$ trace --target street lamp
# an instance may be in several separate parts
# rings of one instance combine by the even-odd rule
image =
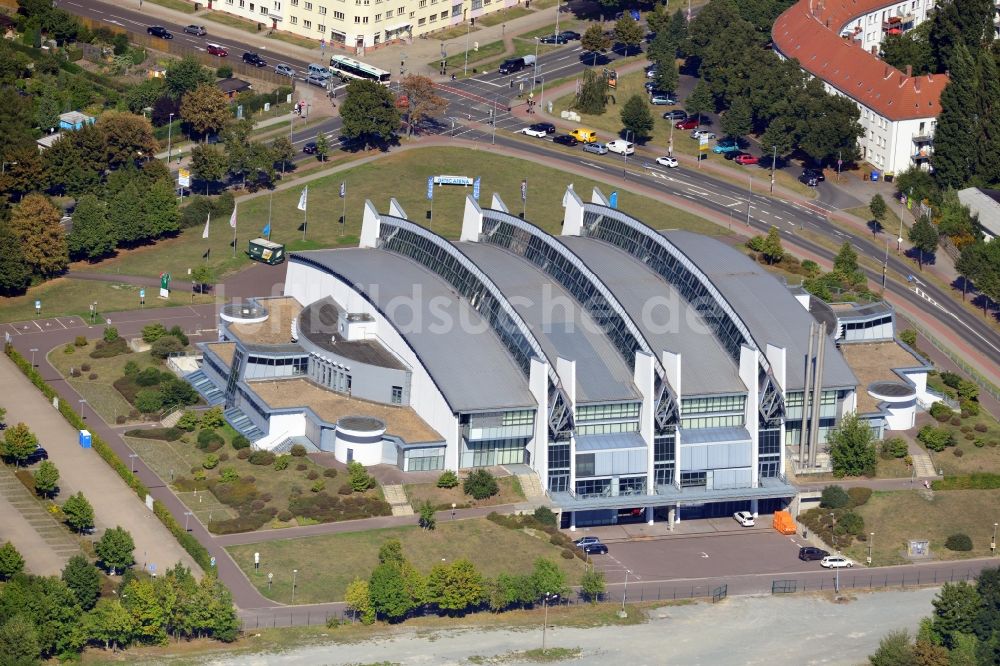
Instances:
[[[456,512],[457,504],[453,502],[451,505],[452,511],[452,521],[453,519],[454,521]]]
[[[79,401],[81,418],[84,420],[87,418],[83,411],[84,407],[87,403],[88,402],[84,399],[80,399]]]
[[[463,72],[463,76],[467,75],[468,58],[469,46],[469,40],[470,38],[472,21],[470,20],[468,23],[466,43],[464,63]]]
[[[36,367],[35,362],[35,353],[39,350],[36,348],[32,348],[30,349],[31,355],[31,366],[32,368]]]
[[[185,514],[185,532],[190,531],[189,524],[189,520],[191,515],[194,513],[190,511],[186,511]]]
[[[623,166],[623,179],[627,179],[627,166],[628,148],[628,144],[629,134],[633,134],[632,135],[634,139],[634,132],[631,130],[626,130],[625,137],[626,145],[623,152],[624,159]]]
[[[747,210],[747,219],[746,223],[748,227],[751,225],[751,208],[752,186],[752,176],[748,175],[748,187]]]
[[[138,454],[134,453],[130,453],[128,456],[130,460],[130,463],[131,471],[134,475],[135,471],[135,460],[138,456]]]
[[[628,578],[631,573],[630,569],[625,569],[625,575],[626,573],[623,592],[622,606],[620,611],[618,615],[621,619],[627,617],[627,612],[626,614],[625,608],[627,596],[627,590]]]
[[[171,111],[168,118],[168,150],[167,161],[169,166],[171,155],[171,150],[172,128],[172,119],[175,114]]]
[[[535,47],[535,59],[533,65],[533,77],[531,89],[533,91],[537,77],[538,57],[538,50],[540,42],[540,38],[536,36],[535,39],[536,44]]]
[[[548,605],[553,601],[558,599],[560,595],[546,592],[543,598],[543,612],[544,610],[543,624],[542,651],[544,655],[546,648],[547,614],[548,610]]]
[[[871,531],[868,546],[868,550],[867,563],[870,567],[872,565],[873,557],[872,558],[873,550],[873,546],[875,533]]]
[[[294,603],[296,584],[297,569],[293,569],[293,573],[292,596],[292,604],[295,604]]]
[[[997,533],[998,523],[994,522],[994,528],[993,535],[990,547],[991,549],[991,554],[994,555],[996,554],[996,549]]]

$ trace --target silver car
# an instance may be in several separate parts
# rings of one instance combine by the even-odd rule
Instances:
[[[207,31],[204,26],[192,25],[187,25],[183,30],[185,33],[197,36],[203,36],[207,35]]]
[[[305,82],[310,85],[326,88],[329,79],[327,78],[314,75],[311,75],[305,79]]]
[[[598,142],[594,142],[592,143],[584,143],[583,147],[583,151],[596,154],[601,155],[607,154],[609,152],[607,147],[604,143]]]
[[[283,64],[279,64],[275,66],[274,72],[279,75],[290,77],[296,77],[296,72],[293,68],[288,65]]]

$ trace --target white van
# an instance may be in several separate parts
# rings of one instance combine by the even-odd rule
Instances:
[[[328,67],[313,63],[308,65],[307,76],[313,76],[317,77],[328,78],[332,75]]]

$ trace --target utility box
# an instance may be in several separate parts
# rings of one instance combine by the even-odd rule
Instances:
[[[272,242],[263,238],[259,238],[249,241],[249,248],[248,252],[251,259],[267,264],[272,265],[280,264],[285,258],[285,250],[284,245]]]
[[[79,445],[83,448],[89,449],[92,445],[92,437],[91,433],[87,430],[79,430]]]

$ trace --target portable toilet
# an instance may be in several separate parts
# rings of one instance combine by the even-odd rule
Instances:
[[[271,265],[279,264],[285,259],[285,249],[282,244],[276,243],[263,238],[258,238],[249,241],[249,246],[248,253],[251,259]]]
[[[79,430],[79,445],[83,448],[87,449],[91,448],[92,442],[92,437],[91,433],[87,430]]]

